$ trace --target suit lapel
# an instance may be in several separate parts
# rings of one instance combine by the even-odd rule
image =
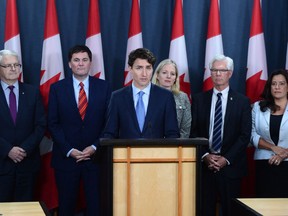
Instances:
[[[225,132],[227,128],[228,126],[229,128],[229,120],[234,119],[230,117],[233,109],[234,109],[234,107],[236,99],[235,95],[231,89],[230,89],[228,93],[227,103],[225,116],[224,119],[224,128],[223,135],[224,133],[223,137],[225,137]]]
[[[159,98],[156,94],[155,89],[155,85],[151,84],[151,86],[149,98],[148,104],[147,111],[145,118],[144,126],[143,127],[143,131],[145,130],[148,125],[148,124],[152,118],[153,114],[153,107],[154,109],[156,102],[157,104],[157,99]]]
[[[286,105],[286,108],[283,114],[282,122],[281,123],[281,127],[279,128],[283,128],[283,125],[287,123],[288,119],[288,105]]]
[[[203,111],[205,116],[205,123],[207,135],[209,138],[210,123],[211,107],[212,99],[213,89],[209,91],[205,94],[205,105],[206,103],[208,104],[203,107],[205,107]]]
[[[73,111],[74,112],[78,113],[79,117],[80,120],[81,118],[81,122],[82,121],[78,108],[77,103],[75,97],[74,89],[73,84],[73,79],[71,78],[64,78],[67,79],[66,82],[64,89],[63,89],[65,92],[63,96],[63,100],[64,98],[66,99],[68,104],[71,104],[71,108]]]
[[[14,123],[11,116],[10,111],[5,95],[1,85],[0,86],[0,109],[3,115],[9,118],[9,121],[12,122],[10,123],[14,125]]]
[[[22,117],[24,110],[25,112],[25,101],[28,101],[24,98],[27,97],[27,91],[26,93],[25,88],[23,84],[19,82],[19,93],[18,108],[16,120],[16,124],[20,122],[18,121],[21,121],[21,115]]]
[[[125,89],[124,103],[127,105],[128,109],[128,112],[131,113],[131,116],[135,125],[136,129],[137,127],[140,133],[141,133],[138,122],[136,112],[134,105],[133,94],[132,86],[130,86]],[[144,126],[143,129],[144,131]]]

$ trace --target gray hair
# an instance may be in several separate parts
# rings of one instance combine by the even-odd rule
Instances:
[[[0,63],[2,63],[2,60],[4,56],[13,56],[17,57],[17,58],[19,62],[19,57],[17,53],[15,51],[9,50],[1,50],[0,53]]]
[[[211,69],[214,62],[219,61],[225,61],[226,63],[227,69],[233,71],[234,69],[234,65],[233,60],[229,57],[221,54],[219,55],[214,56],[214,57],[209,64],[209,68]]]

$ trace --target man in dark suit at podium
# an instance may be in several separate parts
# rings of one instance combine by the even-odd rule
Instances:
[[[171,92],[155,85],[150,82],[152,75],[155,58],[149,50],[144,48],[140,48],[130,52],[128,63],[133,80],[132,85],[128,86],[116,91],[112,94],[108,110],[108,119],[105,130],[104,137],[109,138],[179,138],[179,131],[177,121],[175,103],[174,98]]]
[[[251,110],[248,98],[232,90],[229,86],[229,81],[233,72],[233,61],[231,58],[221,55],[214,57],[210,64],[211,77],[214,85],[214,88],[206,92],[195,95],[192,100],[192,116],[191,137],[204,137],[209,139],[209,145],[202,153],[203,166],[202,173],[202,207],[202,211],[201,215],[205,216],[216,215],[216,207],[217,199],[220,198],[221,209],[224,216],[231,216],[231,199],[240,196],[241,179],[247,172],[246,148],[249,142],[251,130]]]

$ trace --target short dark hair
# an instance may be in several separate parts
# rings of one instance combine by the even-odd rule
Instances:
[[[146,59],[153,67],[156,61],[156,59],[151,51],[145,48],[139,48],[135,50],[133,50],[129,55],[128,64],[131,68],[132,67],[134,63],[137,58],[144,59]]]
[[[288,71],[283,69],[280,69],[273,71],[266,82],[264,89],[260,97],[264,99],[259,103],[260,109],[264,113],[267,109],[268,108],[273,112],[277,111],[280,107],[277,105],[276,105],[273,97],[271,91],[272,81],[274,76],[279,75],[283,75],[286,81],[287,84],[288,82]],[[288,99],[288,94],[287,97]]]
[[[86,52],[88,55],[91,62],[92,60],[92,53],[91,51],[87,46],[83,45],[76,45],[70,49],[68,55],[68,61],[70,62],[72,58],[72,55],[76,53],[80,53],[81,51],[81,53]]]

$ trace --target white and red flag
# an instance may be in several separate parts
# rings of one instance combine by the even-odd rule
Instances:
[[[19,60],[19,61],[22,65],[21,43],[20,42],[20,33],[19,29],[18,16],[17,9],[16,0],[7,0],[6,3],[6,11],[5,26],[5,30],[4,49],[6,49],[14,51],[18,54]],[[23,77],[22,68],[19,76],[19,80],[23,82]]]
[[[143,46],[142,33],[141,26],[140,13],[140,9],[138,0],[132,0],[132,4],[130,18],[129,31],[127,44],[126,57],[125,63],[124,82],[124,86],[129,86],[132,82],[132,76],[130,72],[129,73],[128,61],[128,57],[131,51],[132,51],[138,48],[142,48]]]
[[[59,33],[58,22],[55,3],[55,0],[47,0],[46,6],[46,10],[45,25],[43,46],[42,53],[41,71],[40,80],[40,89],[43,99],[46,110],[47,109],[50,85],[64,78],[64,74],[61,45]],[[49,210],[58,206],[58,195],[55,182],[54,171],[50,166],[51,160],[51,154],[53,143],[48,133],[42,140],[40,146],[40,150],[42,161],[40,173],[39,198],[40,200],[45,202],[45,203]]]
[[[183,13],[182,0],[176,0],[175,4],[172,31],[171,40],[170,45],[169,58],[175,61],[177,65],[179,73],[180,89],[184,92],[190,97],[191,93],[190,84],[189,73],[187,57],[186,46],[184,30]]]
[[[205,91],[209,90],[214,87],[211,78],[211,74],[209,66],[210,61],[212,60],[214,56],[221,54],[223,54],[223,45],[222,38],[220,21],[219,4],[218,0],[211,0],[210,7],[208,26],[206,45],[205,60],[205,69],[203,83],[203,90]]]
[[[90,49],[92,53],[92,65],[90,70],[89,75],[105,80],[105,73],[104,68],[103,53],[101,36],[100,23],[99,7],[98,0],[90,0],[89,6],[88,23],[86,39],[86,44]]]
[[[252,17],[250,29],[250,36],[248,50],[247,68],[246,85],[246,95],[250,98],[250,102],[253,103],[258,100],[259,100],[268,76],[267,71],[266,53],[265,46],[264,36],[262,22],[261,4],[260,0],[254,0],[254,4],[252,13]]]

